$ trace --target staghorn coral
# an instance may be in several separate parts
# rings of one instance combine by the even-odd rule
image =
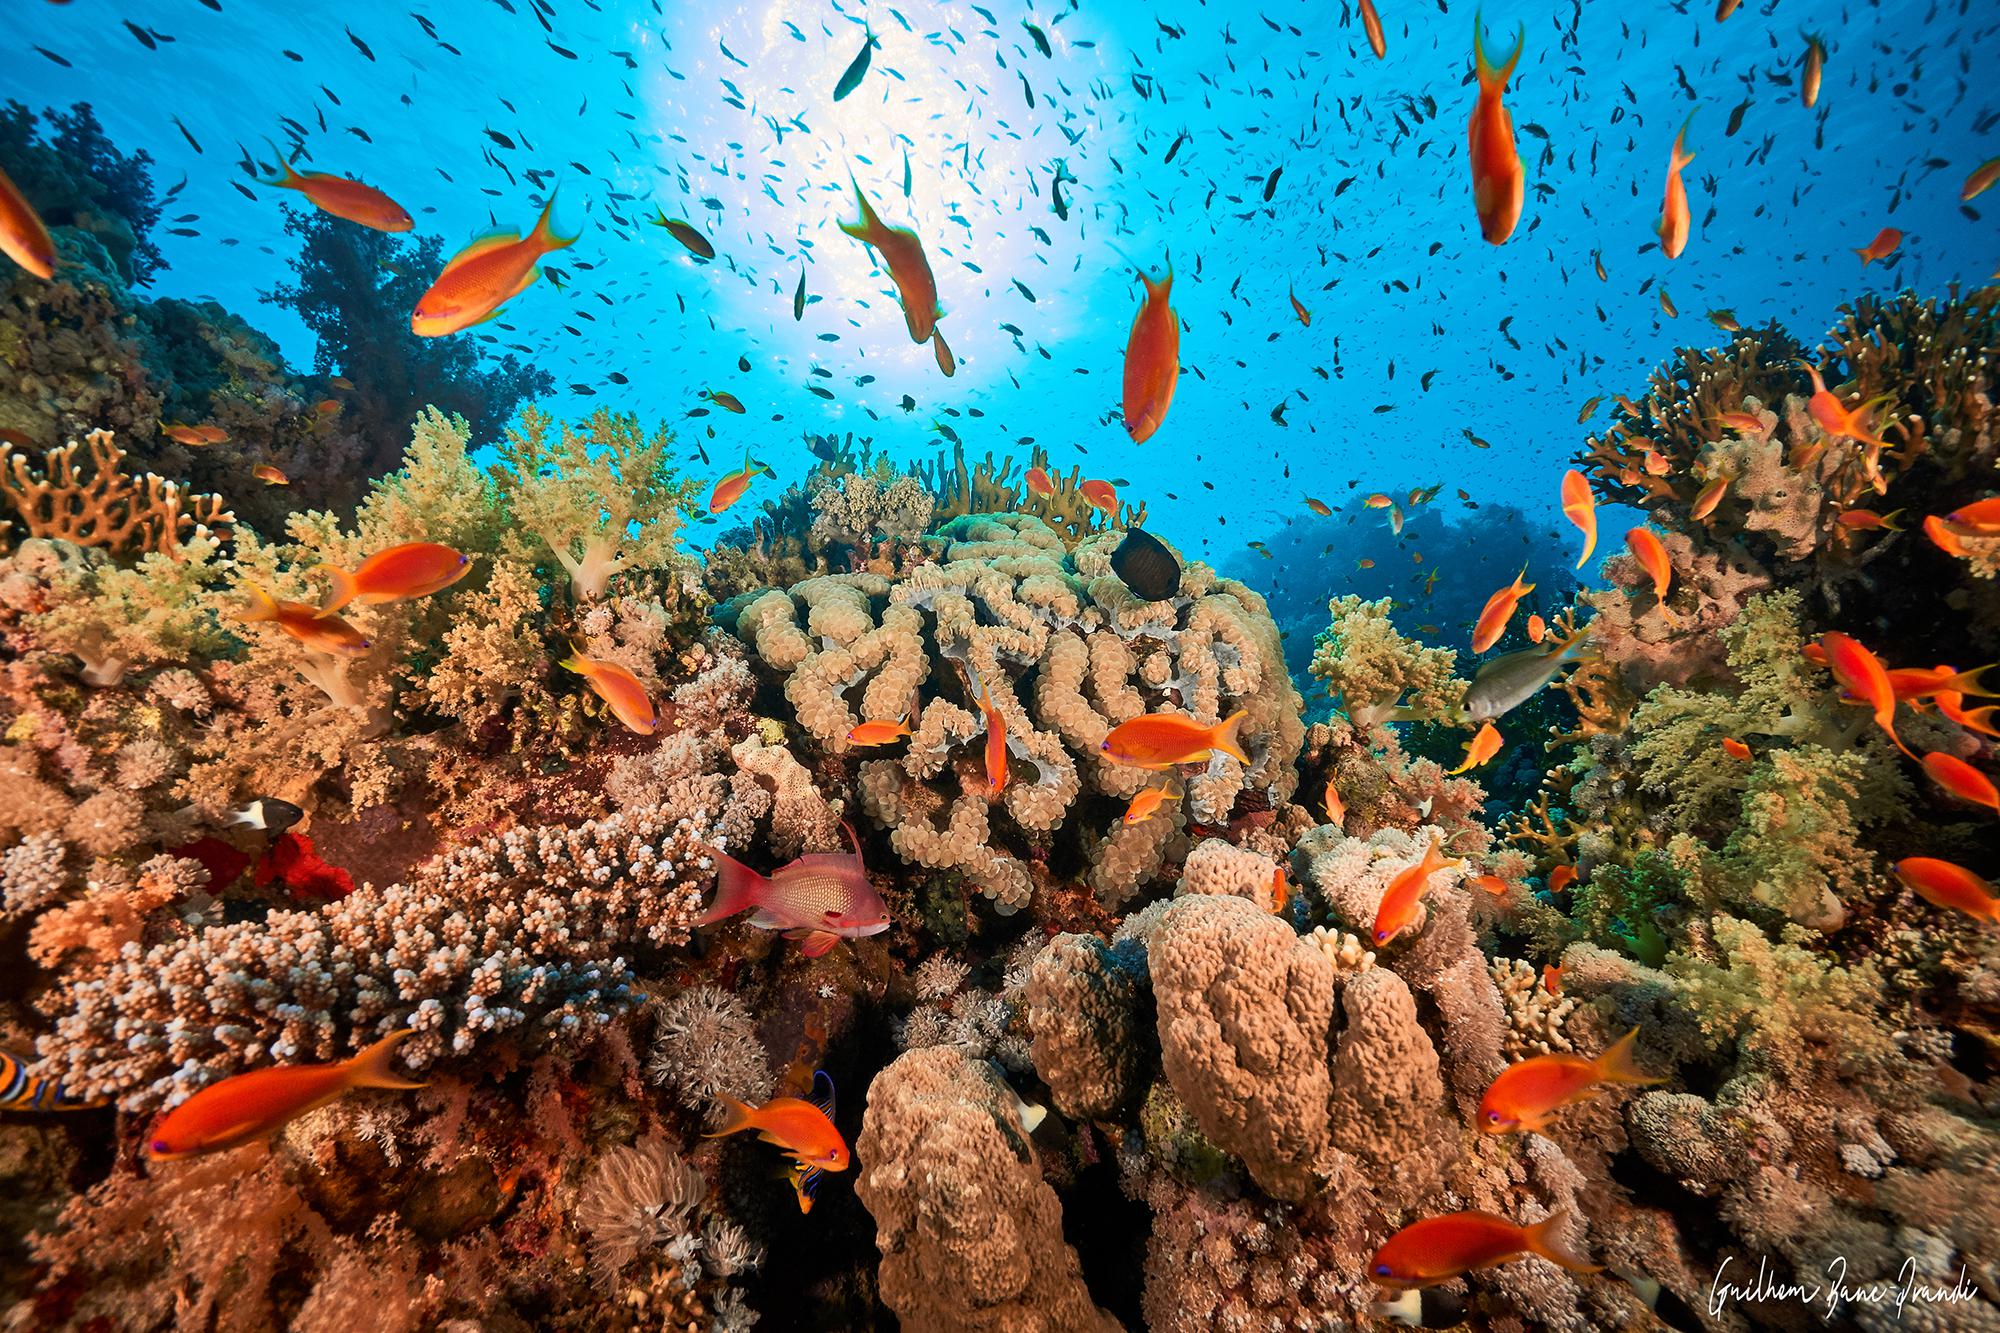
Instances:
[[[1118,1324],[1093,1303],[1078,1271],[1075,1252],[1063,1241],[1059,1201],[1035,1168],[1035,1153],[1016,1120],[1013,1096],[990,1069],[948,1048],[934,1047],[907,1052],[877,1075],[869,1090],[867,1110],[855,1149],[859,1162],[855,1190],[876,1223],[882,1299],[912,1333],[978,1333],[982,1330],[1115,1330]]]
[[[107,430],[92,430],[81,444],[74,440],[48,451],[37,468],[10,442],[0,439],[0,496],[12,508],[19,525],[29,536],[61,539],[125,556],[148,551],[172,555],[184,542],[216,530],[225,536],[234,518],[218,495],[184,494],[179,485],[149,472],[135,478],[126,474],[122,466],[127,456]],[[87,446],[88,454],[79,461],[78,449]]]

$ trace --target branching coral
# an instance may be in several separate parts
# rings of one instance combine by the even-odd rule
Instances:
[[[1424,646],[1401,635],[1390,622],[1388,599],[1371,602],[1345,595],[1329,603],[1332,621],[1316,642],[1310,673],[1322,679],[1355,726],[1365,731],[1379,725],[1400,703],[1427,716],[1442,717],[1456,713],[1466,686],[1453,675],[1457,655],[1449,649]]]
[[[626,569],[670,567],[675,563],[681,522],[690,515],[699,482],[679,479],[667,460],[673,434],[662,425],[649,436],[635,419],[601,409],[578,427],[558,423],[547,413],[531,407],[522,411],[519,426],[510,428],[500,448],[502,464],[491,473],[513,520],[540,539],[570,576],[573,595],[584,602],[603,597],[613,576]]]
[[[60,538],[83,546],[104,548],[118,555],[152,552],[171,554],[184,542],[215,531],[225,536],[233,518],[220,496],[183,493],[180,485],[148,472],[136,478],[122,470],[126,455],[107,430],[91,431],[81,446],[74,441],[48,451],[38,469],[11,443],[0,439],[0,492],[30,536]],[[88,454],[79,461],[78,448],[87,446]]]

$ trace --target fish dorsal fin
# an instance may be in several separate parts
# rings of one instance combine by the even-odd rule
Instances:
[[[478,257],[508,245],[520,243],[520,233],[502,230],[491,233],[475,239],[453,257],[440,273],[440,278]]]
[[[819,1108],[829,1121],[834,1120],[836,1105],[835,1087],[830,1076],[823,1069],[815,1071],[814,1082],[814,1091],[816,1095],[812,1098],[812,1104]]]

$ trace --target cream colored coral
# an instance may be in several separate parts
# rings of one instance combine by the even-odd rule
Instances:
[[[1334,1003],[1335,969],[1322,953],[1280,921],[1242,898],[1197,895],[1179,898],[1163,913],[1148,942],[1163,1070],[1207,1138],[1242,1159],[1254,1180],[1273,1197],[1297,1202],[1313,1195],[1329,1145],[1328,1105],[1332,1090],[1326,1044]]]
[[[1074,1252],[1063,1240],[1060,1202],[1036,1166],[1034,1150],[1017,1116],[1017,1098],[988,1066],[947,1046],[908,1051],[875,1077],[869,1088],[863,1127],[856,1143],[855,1192],[876,1222],[881,1298],[910,1333],[1117,1333],[1117,1322],[1093,1304]]]
[[[1375,953],[1365,947],[1360,939],[1351,933],[1334,931],[1324,926],[1316,926],[1305,938],[1322,952],[1341,974],[1365,971],[1375,966]]]
[[[1504,1040],[1505,1053],[1511,1061],[1533,1055],[1575,1049],[1563,1030],[1564,1021],[1577,1004],[1574,998],[1550,995],[1536,969],[1526,961],[1504,958],[1494,958],[1488,968],[1507,1011],[1508,1027]]]
[[[772,790],[770,849],[778,856],[791,857],[802,851],[831,851],[841,847],[843,836],[840,830],[841,806],[838,800],[830,802],[821,792],[816,778],[784,746],[767,745],[754,734],[732,747],[730,755],[739,768],[760,778]]]

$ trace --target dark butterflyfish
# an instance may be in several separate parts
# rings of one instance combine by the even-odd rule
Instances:
[[[278,833],[291,828],[300,822],[304,814],[300,807],[276,798],[263,797],[253,800],[241,809],[230,812],[229,826],[246,826],[256,830]]]
[[[1182,572],[1180,562],[1164,543],[1142,530],[1130,528],[1109,560],[1114,572],[1134,594],[1148,601],[1158,601],[1171,597],[1178,591]]]

